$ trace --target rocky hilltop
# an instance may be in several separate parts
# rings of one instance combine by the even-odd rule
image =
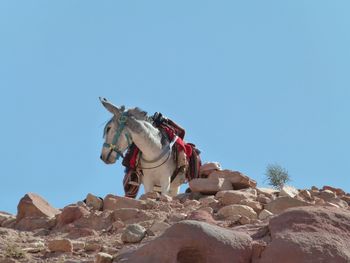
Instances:
[[[59,209],[53,207],[39,195],[32,193],[27,194],[19,201],[17,216],[0,211],[0,262],[92,262],[103,263],[107,262],[182,263],[263,263],[350,262],[350,195],[341,189],[328,186],[319,189],[315,187],[299,190],[287,185],[279,191],[271,189],[257,187],[256,182],[247,176],[237,171],[223,170],[214,162],[202,166],[201,173],[205,178],[192,180],[189,185],[192,192],[180,194],[174,198],[154,192],[143,195],[137,200],[110,194],[102,199],[89,193],[86,199]]]

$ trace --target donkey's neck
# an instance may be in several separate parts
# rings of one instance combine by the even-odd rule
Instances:
[[[143,158],[147,160],[153,160],[157,158],[161,154],[162,150],[161,135],[158,129],[157,129],[151,124],[146,121],[140,121],[138,119],[130,129],[132,139],[136,146],[139,148],[143,155]]]

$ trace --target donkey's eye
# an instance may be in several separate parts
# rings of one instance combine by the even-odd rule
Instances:
[[[111,127],[107,127],[106,132],[107,133],[110,131]]]

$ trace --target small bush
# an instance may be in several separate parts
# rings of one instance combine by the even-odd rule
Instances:
[[[5,249],[5,256],[9,258],[20,259],[22,259],[26,257],[26,254],[21,248],[14,244],[8,244],[6,248]]]
[[[277,164],[271,164],[267,166],[266,173],[266,181],[268,181],[269,185],[270,185],[275,188],[280,189],[288,182],[290,181],[290,177],[287,170],[281,166]]]

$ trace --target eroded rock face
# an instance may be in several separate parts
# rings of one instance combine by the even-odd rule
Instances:
[[[176,262],[211,263],[209,262],[224,263],[228,262],[237,263],[243,263],[250,262],[252,251],[252,240],[247,234],[225,229],[202,222],[187,220],[176,224],[171,227],[160,237],[148,243],[131,254],[127,253],[118,257],[115,262],[128,262],[132,263],[141,262],[147,263],[160,262]]]
[[[350,262],[350,211],[328,207],[300,207],[290,209],[276,217],[271,219],[269,225],[272,241],[263,252],[261,258],[257,263],[283,262],[287,263],[332,262],[336,263],[345,262]]]

